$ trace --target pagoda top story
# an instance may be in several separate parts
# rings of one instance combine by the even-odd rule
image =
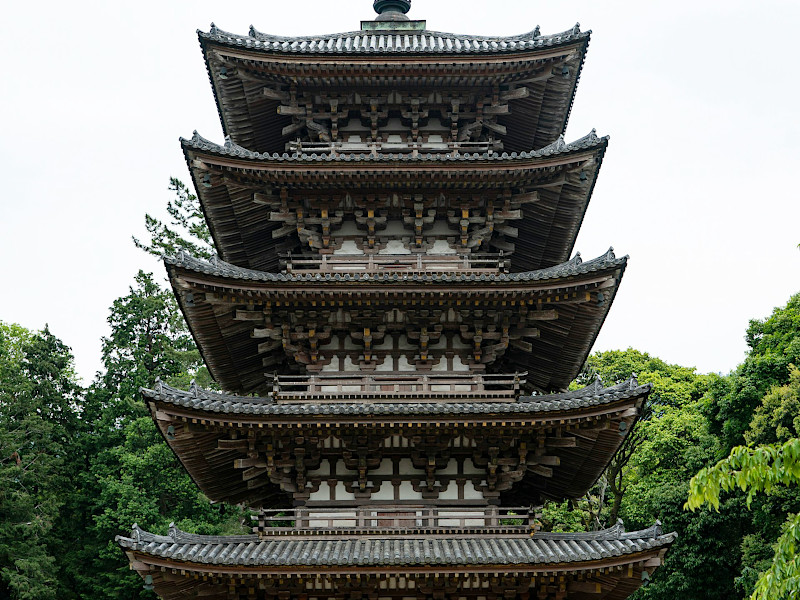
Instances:
[[[223,31],[213,24],[208,32],[198,32],[225,134],[235,143],[257,152],[281,152],[288,137],[312,121],[326,129],[311,127],[332,140],[349,125],[349,112],[362,107],[377,117],[398,106],[411,122],[416,106],[418,119],[427,124],[428,117],[441,118],[447,129],[455,119],[461,141],[475,141],[484,132],[463,128],[477,122],[509,151],[533,151],[556,141],[565,130],[591,35],[577,26],[553,35],[543,35],[538,28],[522,35],[499,37],[451,34],[427,30],[425,21],[407,19],[410,2],[403,0],[376,1],[377,20],[363,22],[359,31],[292,38],[264,33],[252,27],[246,36]]]

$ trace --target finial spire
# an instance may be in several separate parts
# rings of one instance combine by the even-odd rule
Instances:
[[[379,15],[376,20],[383,21],[405,21],[409,20],[406,14],[411,9],[411,0],[374,0],[374,9]]]

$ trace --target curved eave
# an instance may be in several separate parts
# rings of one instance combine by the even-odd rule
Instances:
[[[526,423],[538,423],[544,426],[566,420],[580,422],[617,409],[620,403],[643,401],[651,391],[652,385],[639,385],[634,378],[614,386],[606,387],[596,384],[571,392],[522,397],[516,402],[414,402],[378,403],[358,402],[294,403],[287,401],[276,403],[272,397],[240,396],[193,387],[188,390],[182,390],[157,381],[153,389],[141,388],[141,393],[145,402],[155,402],[161,410],[168,410],[176,416],[188,416],[221,425],[235,421],[246,426],[262,426],[279,423],[300,425],[325,421],[346,426],[356,423],[390,425],[402,418],[406,422],[420,425],[435,423],[444,418],[450,423],[492,422],[497,419],[513,423],[514,419]]]
[[[350,585],[349,580],[337,580],[340,575],[356,574],[360,577],[402,575],[411,578],[436,576],[451,577],[453,573],[468,573],[482,578],[499,574],[527,577],[562,575],[571,597],[578,599],[598,597],[594,585],[586,596],[587,584],[598,584],[602,600],[624,600],[641,585],[645,571],[652,574],[678,536],[674,533],[664,534],[657,525],[646,530],[626,533],[619,527],[591,534],[539,534],[527,539],[496,537],[489,539],[476,537],[459,540],[445,539],[395,539],[380,537],[367,540],[350,537],[338,540],[261,540],[256,536],[197,536],[172,529],[169,536],[154,535],[135,527],[130,537],[117,536],[116,541],[126,553],[134,569],[144,578],[150,576],[157,594],[166,600],[202,596],[211,600],[227,600],[230,579],[239,583],[265,581],[272,585],[280,579],[283,588],[306,587],[299,579],[313,575],[333,584],[327,592],[320,592],[321,598],[338,597],[347,590],[336,588],[341,584]]]
[[[430,64],[432,69],[448,69],[456,80],[468,70],[473,70],[476,81],[471,87],[484,83],[510,83],[529,79],[537,66],[549,59],[563,61],[571,73],[565,78],[559,76],[542,81],[535,76],[527,85],[532,91],[531,97],[514,102],[520,117],[509,115],[500,119],[500,123],[508,126],[507,148],[516,150],[547,145],[565,132],[589,43],[590,32],[566,33],[553,36],[540,36],[523,41],[510,38],[499,47],[486,52],[401,51],[340,52],[272,51],[273,42],[265,43],[251,37],[197,32],[224,132],[236,142],[262,151],[279,149],[286,140],[280,130],[292,120],[276,114],[279,102],[265,99],[260,92],[266,82],[295,81],[301,87],[314,84],[321,69],[329,68],[338,73],[324,87],[337,86],[339,75],[352,76],[359,66],[382,66],[390,77],[402,77],[408,70],[409,60]],[[249,73],[243,78],[236,74],[220,77],[219,69],[223,63],[239,65]],[[500,72],[493,76],[482,74],[481,66],[484,62]],[[278,62],[281,68],[264,70],[258,67]],[[413,77],[414,86],[426,87],[424,80]],[[316,76],[304,79],[300,72],[313,72]]]
[[[635,424],[651,389],[650,385],[641,386],[632,380],[607,388],[593,385],[576,392],[534,397],[507,403],[407,403],[385,404],[350,403],[310,404],[276,404],[268,398],[240,397],[195,388],[186,392],[158,383],[155,390],[142,389],[141,393],[166,441],[200,489],[213,501],[242,502],[257,506],[281,502],[284,495],[271,485],[251,491],[232,464],[243,455],[233,450],[218,448],[218,439],[227,439],[232,432],[306,431],[324,427],[336,431],[357,427],[361,430],[393,428],[399,424],[419,430],[442,431],[442,426],[460,431],[475,427],[525,431],[563,431],[567,437],[577,432],[575,447],[551,448],[548,453],[559,458],[560,464],[547,479],[530,472],[505,496],[529,503],[534,498],[562,499],[583,496],[603,471]],[[174,433],[166,433],[171,425]]]
[[[559,266],[529,273],[466,275],[437,274],[411,275],[380,273],[372,275],[293,275],[265,273],[243,269],[218,261],[210,263],[183,256],[165,261],[172,286],[189,327],[214,378],[225,389],[247,393],[267,390],[269,382],[264,361],[271,356],[269,363],[285,370],[287,360],[280,345],[268,354],[258,353],[259,340],[252,337],[257,322],[235,319],[236,311],[274,299],[291,297],[294,304],[302,304],[315,294],[323,296],[336,293],[384,296],[385,290],[394,288],[401,296],[412,294],[421,301],[439,302],[443,290],[453,302],[463,293],[481,294],[482,301],[492,302],[502,294],[510,294],[519,300],[544,302],[542,308],[558,309],[557,321],[542,321],[531,352],[510,352],[488,367],[495,372],[529,372],[528,382],[538,390],[564,390],[581,369],[611,305],[628,259],[617,258],[610,252],[599,259],[583,262],[579,258]],[[403,301],[394,293],[390,302]]]
[[[592,150],[606,149],[610,137],[598,136],[594,130],[580,139],[567,143],[562,137],[540,149],[517,152],[420,152],[417,156],[407,153],[340,152],[336,155],[329,153],[311,153],[257,152],[230,140],[223,144],[217,144],[201,136],[195,131],[192,138],[179,138],[187,159],[193,151],[199,160],[204,156],[225,160],[225,165],[234,168],[250,169],[256,171],[272,171],[281,169],[306,171],[310,170],[323,172],[340,171],[344,166],[356,170],[383,170],[404,167],[440,170],[454,165],[469,165],[470,169],[487,166],[497,169],[508,170],[542,167],[560,163],[571,156]]]
[[[240,452],[219,447],[218,441],[251,430],[261,433],[294,431],[298,434],[323,428],[332,432],[347,431],[357,426],[362,431],[410,426],[415,431],[442,432],[442,427],[463,432],[476,427],[523,432],[547,430],[550,437],[557,430],[569,437],[577,432],[575,446],[571,448],[554,447],[547,451],[561,462],[547,479],[530,472],[507,495],[515,500],[519,497],[529,504],[533,498],[569,498],[583,495],[605,468],[635,424],[642,407],[651,391],[651,385],[641,386],[631,380],[608,388],[593,385],[576,392],[528,398],[516,402],[498,403],[479,402],[370,404],[366,403],[276,404],[269,398],[240,397],[194,388],[185,392],[158,382],[155,390],[141,389],[142,396],[167,443],[200,489],[213,501],[245,503],[251,506],[282,505],[286,496],[271,484],[251,489],[234,466],[235,459],[243,457]]]
[[[528,572],[559,572],[599,568],[621,564],[613,559],[631,556],[622,563],[638,562],[640,553],[657,553],[678,539],[676,534],[653,534],[650,529],[611,537],[544,533],[522,539],[499,536],[494,538],[500,552],[487,552],[480,537],[463,540],[431,539],[394,540],[386,537],[371,540],[347,539],[348,547],[342,548],[344,541],[280,540],[262,545],[259,536],[196,536],[181,533],[176,536],[159,536],[143,532],[139,533],[139,539],[118,536],[116,541],[126,550],[181,563],[186,569],[210,573],[209,568],[234,569],[236,573],[252,575],[302,572],[305,568],[330,567],[332,572],[357,568],[364,573],[377,572],[391,566],[412,570],[441,567],[490,573],[503,567],[517,573]],[[613,565],[603,565],[601,561],[609,561]],[[359,553],[365,547],[367,552]]]
[[[278,188],[290,182],[299,188],[357,189],[362,186],[412,189],[419,192],[419,181],[428,181],[434,190],[450,187],[455,176],[469,189],[498,191],[506,186],[540,194],[536,204],[522,206],[522,219],[509,222],[519,229],[519,236],[509,240],[515,246],[512,264],[516,270],[533,270],[565,262],[571,253],[594,188],[608,143],[608,137],[599,137],[592,133],[568,145],[561,140],[537,152],[449,157],[435,155],[414,159],[390,154],[367,159],[357,155],[334,159],[314,155],[262,154],[249,151],[234,144],[217,145],[197,135],[182,144],[189,169],[218,252],[224,260],[242,267],[270,271],[278,271],[278,254],[301,249],[296,235],[273,239],[272,233],[284,224],[270,221],[269,208],[254,201],[254,189],[275,190],[273,198],[278,198]],[[583,169],[586,180],[580,179],[574,169]],[[210,187],[203,179],[211,175]]]

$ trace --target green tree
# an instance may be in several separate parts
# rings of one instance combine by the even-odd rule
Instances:
[[[800,439],[794,438],[780,444],[765,445],[756,448],[740,446],[733,449],[729,456],[712,467],[701,470],[691,479],[686,507],[694,511],[704,505],[709,505],[719,510],[721,493],[738,488],[747,494],[747,503],[749,507],[757,493],[770,495],[781,486],[800,486]],[[800,593],[800,513],[789,517],[776,544],[772,565],[758,578],[751,600],[780,600],[797,598]]]
[[[620,515],[624,497],[628,487],[635,478],[631,478],[630,463],[648,439],[651,429],[659,430],[665,426],[669,428],[668,420],[661,419],[675,412],[680,412],[699,400],[707,389],[706,378],[697,374],[694,369],[670,364],[647,353],[630,348],[624,351],[611,351],[595,353],[591,356],[576,383],[580,386],[589,384],[597,375],[608,385],[623,382],[635,375],[640,384],[652,384],[653,390],[643,410],[638,424],[630,433],[610,464],[600,483],[599,504],[603,506],[605,495],[601,488],[606,487],[611,498],[609,509],[598,519],[598,524],[606,525],[615,523]]]
[[[782,528],[788,514],[800,512],[800,488],[793,486],[787,487],[781,486],[773,489],[771,494],[757,496],[753,499],[750,518],[753,524],[752,532],[746,535],[741,545],[743,566],[738,582],[744,592],[752,593],[760,573],[770,568],[774,552],[773,545],[782,532]],[[752,446],[781,443],[800,436],[800,371],[790,364],[789,384],[782,386],[776,386],[766,394],[756,411],[745,435],[746,442]]]
[[[745,441],[752,445],[783,443],[798,436],[797,414],[800,403],[800,375],[794,365],[800,351],[800,294],[792,296],[786,306],[775,309],[768,319],[751,321],[745,336],[750,349],[745,361],[727,377],[713,376],[704,409],[710,420],[710,430],[721,440],[718,458],[725,455],[732,456],[732,448]],[[760,494],[747,498],[742,494],[726,494],[721,500],[721,516],[725,517],[727,508],[732,505],[742,506],[738,522],[742,529],[739,544],[740,568],[735,578],[736,590],[747,597],[755,592],[759,574],[770,569],[775,555],[774,542],[782,536],[787,516],[800,511],[800,489],[796,486],[773,486],[768,494]],[[728,527],[734,527],[734,516],[723,520]],[[712,515],[717,513],[705,511],[696,513]]]
[[[65,466],[72,457],[72,444],[80,427],[80,388],[76,381],[71,353],[68,348],[47,329],[40,333],[34,333],[17,326],[0,323],[0,597],[15,600],[46,600],[58,597],[58,587],[53,530],[66,496],[70,493],[72,484]]]
[[[214,253],[211,235],[205,220],[201,205],[196,195],[191,193],[187,185],[175,178],[171,178],[169,188],[174,194],[174,198],[167,203],[167,211],[171,219],[168,224],[148,214],[145,217],[145,225],[150,238],[149,242],[142,242],[134,236],[133,241],[136,247],[156,257],[175,255],[182,250],[198,258],[208,258]]]
[[[770,392],[765,395],[761,403],[756,410],[745,437],[749,445],[767,444],[787,441],[790,439],[800,437],[800,369],[793,365],[789,365],[789,381],[787,385],[774,387]]]
[[[733,447],[742,444],[755,412],[766,394],[775,386],[785,385],[789,381],[790,365],[800,365],[800,292],[791,297],[786,306],[776,308],[767,320],[751,320],[745,338],[750,351],[744,362],[728,377],[716,377],[712,379],[706,410],[711,424],[711,431],[722,440],[720,457],[727,455]]]
[[[586,384],[599,374],[608,384],[624,381],[636,372],[639,383],[652,383],[653,389],[643,415],[604,475],[607,488],[604,499],[601,489],[603,477],[590,496],[589,507],[597,499],[601,507],[588,510],[598,512],[600,522],[606,527],[620,517],[629,529],[644,528],[660,518],[666,530],[679,532],[679,537],[649,587],[640,589],[631,599],[665,600],[679,597],[685,600],[721,600],[736,597],[735,579],[740,573],[741,557],[729,549],[739,546],[749,520],[744,503],[734,497],[725,503],[720,513],[687,514],[682,508],[688,489],[688,480],[699,469],[713,463],[718,455],[718,442],[710,432],[704,410],[709,377],[697,374],[694,369],[668,363],[641,351],[630,349],[593,354],[577,383]],[[568,516],[554,512],[560,526],[571,526]],[[585,503],[573,503],[574,510],[586,512]]]
[[[110,335],[102,340],[103,371],[98,374],[87,395],[87,402],[94,411],[91,441],[86,447],[87,467],[82,480],[83,493],[73,511],[85,517],[80,536],[62,559],[69,564],[69,572],[75,574],[76,598],[151,598],[152,594],[143,590],[140,578],[129,571],[127,561],[113,540],[116,535],[129,532],[134,522],[152,531],[166,533],[172,521],[185,530],[210,534],[243,532],[240,521],[244,514],[238,509],[227,510],[213,506],[197,488],[161,436],[139,394],[140,387],[152,386],[157,377],[173,385],[187,386],[192,378],[206,386],[211,386],[210,378],[183,320],[173,294],[158,285],[151,274],[139,272],[127,295],[114,301],[109,312]]]

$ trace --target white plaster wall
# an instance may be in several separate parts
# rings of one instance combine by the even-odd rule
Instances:
[[[370,470],[370,474],[384,476],[389,476],[393,474],[393,465],[392,460],[388,458],[384,458],[377,469]]]
[[[397,349],[402,350],[416,350],[416,346],[412,345],[408,340],[407,336],[401,335],[398,340]]]
[[[394,343],[394,339],[391,335],[386,335],[380,343],[373,346],[375,350],[389,350],[393,349]]]
[[[404,458],[399,461],[399,473],[404,476],[411,475],[416,475],[423,474],[426,472],[420,469],[415,468],[410,458]]]
[[[413,489],[411,482],[407,481],[403,481],[400,485],[398,490],[399,500],[419,500],[423,498],[421,492],[418,492]]]
[[[452,457],[448,462],[447,466],[443,469],[437,471],[437,474],[446,475],[458,475],[458,461]]]
[[[452,345],[454,350],[458,350],[471,349],[472,347],[471,345],[464,342],[461,339],[459,335],[454,335]]]
[[[333,356],[329,364],[323,365],[322,372],[340,372],[340,362],[338,356]]]
[[[402,240],[393,239],[388,242],[384,248],[379,251],[379,255],[410,255],[411,252],[406,245]]]
[[[331,468],[329,460],[323,459],[320,464],[320,468],[313,470],[307,472],[309,477],[321,475],[323,476],[327,476],[331,475]]]
[[[434,343],[429,345],[429,349],[436,350],[440,349],[445,351],[447,347],[447,339],[445,335],[443,335]]]
[[[476,490],[474,484],[469,480],[465,482],[464,491],[464,500],[482,500],[484,495],[478,490]]]
[[[440,493],[439,498],[443,500],[454,500],[458,499],[458,484],[454,481],[450,481],[448,487]]]
[[[330,490],[329,486],[327,482],[321,482],[319,489],[316,492],[312,492],[309,497],[309,501],[313,502],[318,501],[326,501],[330,500]]]
[[[486,472],[484,469],[480,469],[475,466],[471,458],[466,458],[464,462],[464,471],[465,475],[482,475]]]
[[[376,371],[381,372],[390,372],[394,370],[394,364],[393,366],[394,361],[393,357],[385,357],[381,362],[376,364]]]
[[[431,247],[427,251],[427,255],[452,255],[457,253],[456,249],[445,239],[437,239]]]
[[[389,482],[382,482],[379,489],[372,492],[371,499],[375,501],[390,501],[394,500],[394,486]]]
[[[459,355],[455,355],[452,360],[452,371],[461,372],[465,372],[470,371],[470,367],[467,364],[463,363],[461,358]]]
[[[354,219],[350,220],[344,220],[341,225],[338,231],[337,230],[337,235],[359,237],[363,235],[363,232],[359,228],[357,224]]]
[[[358,248],[355,241],[351,240],[344,240],[340,248],[334,251],[334,255],[364,255],[364,251]],[[343,235],[342,231],[337,233],[340,235]]]
[[[355,498],[354,494],[346,489],[344,482],[339,481],[337,484],[335,490],[335,495],[334,500],[340,501],[343,500],[354,500]]]

